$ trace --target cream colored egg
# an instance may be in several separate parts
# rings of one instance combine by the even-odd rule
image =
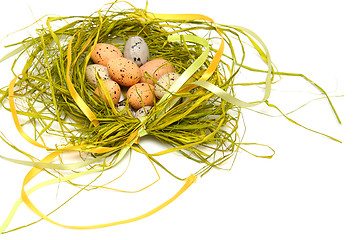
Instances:
[[[121,89],[119,85],[119,84],[114,81],[110,80],[106,80],[105,82],[104,80],[104,85],[108,91],[111,98],[115,106],[119,101],[121,96]],[[99,85],[95,90],[95,94],[102,98],[106,103],[106,104],[110,104],[109,103],[103,90]]]
[[[132,117],[136,116],[135,115],[135,114],[134,110],[130,107],[127,108],[126,106],[116,106],[116,110],[120,113],[124,114],[129,115]]]
[[[135,109],[138,109],[145,106],[153,106],[154,104],[155,98],[154,91],[154,87],[155,86],[144,83],[137,83],[129,88],[127,92],[127,97],[129,100],[129,105]]]
[[[92,53],[91,54],[91,58],[95,64],[99,64],[102,65],[107,66],[109,60],[115,58],[123,57],[122,53],[121,53],[120,49],[119,49],[113,45],[105,43],[97,43]]]
[[[115,105],[116,110],[120,113],[124,113],[133,117],[134,117],[135,113],[131,106],[127,106],[126,101],[126,99],[119,101],[117,105]]]
[[[89,84],[95,88],[97,87],[96,71],[98,73],[99,77],[100,77],[104,80],[111,80],[107,67],[99,64],[91,64],[87,66],[85,74],[86,79],[89,83]]]
[[[147,115],[150,111],[152,108],[152,106],[146,106],[144,107],[143,107],[137,110],[135,113],[134,117],[137,118],[143,117]]]
[[[125,112],[126,110],[126,106],[116,106],[116,110],[119,112]]]
[[[147,82],[153,85],[155,85],[154,80],[156,83],[158,79],[163,75],[167,73],[174,72],[175,72],[175,68],[174,67],[171,63],[164,59],[155,59],[146,63],[140,67],[142,76],[139,82],[142,83],[147,83]]]
[[[159,78],[156,85],[155,84],[154,90],[155,94],[158,99],[161,99],[167,91],[179,77],[180,75],[177,73],[167,73]]]
[[[109,61],[107,67],[108,70],[111,78],[118,83],[123,86],[131,86],[137,83],[140,79],[141,75],[141,71],[137,64],[132,61],[125,58],[114,58]]]

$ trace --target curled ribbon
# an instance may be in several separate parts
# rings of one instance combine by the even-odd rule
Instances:
[[[60,164],[51,164],[52,161],[65,151],[85,151],[93,153],[108,153],[119,148],[94,147],[87,145],[68,146],[60,149],[52,149],[44,145],[39,143],[27,135],[21,127],[17,114],[14,99],[14,86],[19,76],[12,80],[9,86],[9,102],[12,115],[16,128],[22,137],[35,146],[54,151],[39,162],[27,164],[33,166],[24,179],[21,191],[21,198],[15,205],[6,221],[0,228],[0,233],[4,231],[12,218],[18,205],[23,201],[32,211],[45,220],[57,225],[70,228],[81,229],[88,229],[105,227],[132,222],[142,219],[151,215],[162,209],[172,202],[189,188],[196,180],[196,176],[190,175],[186,180],[183,186],[173,197],[146,213],[136,217],[125,220],[109,223],[87,226],[72,226],[59,223],[51,219],[40,211],[30,200],[28,195],[37,190],[47,185],[62,181],[67,181],[95,171],[99,171],[104,169],[94,169],[94,170],[44,182],[26,191],[25,186],[45,168],[62,169],[76,169],[90,164],[96,160],[85,161],[81,163],[71,164],[66,165]],[[212,19],[204,15],[196,14],[149,14],[146,17],[164,20],[200,20],[207,21],[214,24],[216,30],[221,38],[220,46],[210,63],[209,67],[205,71],[197,82],[191,84],[200,86],[236,105],[245,107],[245,103],[231,96],[216,86],[207,81],[216,70],[224,50],[224,37]],[[100,125],[95,115],[76,91],[71,81],[70,71],[71,69],[71,46],[74,36],[69,40],[69,46],[67,51],[66,80],[71,95],[76,103],[86,116],[96,126]],[[179,82],[170,89],[170,91],[177,92],[186,81],[204,62],[208,56],[209,50],[207,41],[196,36],[184,36],[184,40],[195,42],[201,44],[205,47],[205,51],[181,77]],[[265,48],[266,58],[269,67],[266,84],[266,90],[263,102],[269,97],[271,79],[272,67],[269,54],[264,44],[260,42]],[[146,135],[145,129],[141,129],[126,145],[122,146],[119,156],[120,160],[128,150],[132,144],[136,142],[140,136]],[[169,41],[176,41],[181,38],[178,36],[169,36]],[[250,103],[254,105],[259,103]],[[18,160],[18,163],[24,163]],[[253,33],[246,31],[250,34]]]
[[[96,161],[96,159],[88,160],[80,163],[70,164],[56,164],[50,163],[64,151],[79,150],[95,153],[106,153],[118,149],[118,147],[114,148],[97,147],[87,150],[83,148],[86,147],[81,145],[79,146],[69,146],[64,148],[58,149],[51,153],[39,162],[34,162],[36,163],[7,159],[16,163],[33,166],[24,179],[21,194],[21,198],[15,204],[7,219],[0,228],[0,233],[4,231],[13,217],[19,205],[23,202],[35,213],[42,218],[54,224],[65,227],[79,229],[88,229],[105,227],[132,222],[145,218],[155,213],[171,203],[172,202],[183,193],[195,182],[197,177],[191,174],[186,180],[182,188],[171,198],[162,204],[146,213],[134,218],[116,222],[87,226],[72,226],[59,223],[51,219],[40,211],[30,200],[28,195],[37,190],[47,185],[76,178],[92,172],[99,171],[105,169],[96,169],[80,174],[74,174],[63,178],[53,179],[57,181],[48,181],[34,187],[27,191],[25,191],[25,186],[45,168],[67,170],[71,170],[86,166]],[[50,150],[55,150],[41,144],[34,140],[25,133],[21,126],[17,115],[14,98],[14,87],[18,76],[11,81],[9,88],[9,99],[11,111],[15,125],[21,136],[33,145]],[[205,54],[202,54],[200,58],[191,69],[191,75],[190,72],[184,75],[184,82],[203,64],[207,57],[208,53],[208,42],[201,38],[196,36],[184,36],[185,40],[190,41],[204,45],[206,48]],[[130,142],[122,147],[118,158],[121,159],[130,148],[138,139],[138,138],[147,134],[145,128],[142,128]],[[70,78],[68,78],[67,83],[73,90],[74,99],[79,105],[83,105],[84,111],[92,111],[84,107],[85,103],[76,92],[76,91],[71,82]],[[169,36],[169,41],[176,41],[180,39],[180,36]],[[88,114],[94,121],[93,114]],[[69,62],[68,64],[67,71],[69,71]],[[182,84],[177,87],[180,88]]]

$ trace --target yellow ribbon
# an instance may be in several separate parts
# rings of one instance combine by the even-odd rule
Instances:
[[[60,149],[58,149],[48,155],[28,172],[24,179],[21,191],[21,198],[26,205],[35,213],[42,218],[54,224],[65,227],[77,229],[87,229],[107,227],[136,221],[147,217],[159,211],[171,203],[183,193],[195,182],[197,177],[193,175],[189,176],[181,189],[171,198],[148,212],[136,217],[115,222],[86,226],[72,226],[59,223],[49,218],[40,211],[29,199],[28,194],[25,190],[25,186],[42,171],[45,166],[49,167],[52,161],[61,154],[65,150],[83,150],[85,146],[79,145],[81,146],[70,146]],[[100,125],[95,115],[76,91],[72,83],[70,74],[72,57],[71,52],[71,47],[74,36],[70,39],[67,53],[66,80],[71,95],[79,107],[88,118],[96,126]],[[12,80],[9,86],[9,99],[11,111],[15,125],[22,137],[32,144],[41,148],[50,149],[50,148],[35,141],[24,132],[20,125],[15,106],[14,97],[14,89],[15,83],[19,76]],[[224,50],[224,38],[216,26],[217,31],[221,37],[221,43],[219,49],[216,53],[209,66],[198,81],[205,81],[210,78],[216,69],[219,63]],[[155,14],[152,16],[165,20],[173,19],[178,20],[203,20],[208,21],[216,25],[212,19],[206,16],[197,14]],[[85,150],[91,152],[104,152],[112,150],[113,148],[99,148]],[[126,151],[129,145],[122,150]],[[135,138],[132,142],[136,140]]]
[[[230,26],[236,29],[243,33],[247,36],[249,35],[253,37],[260,43],[264,50],[264,51],[260,48],[256,42],[250,37],[248,37],[262,58],[267,64],[268,68],[265,83],[265,92],[264,96],[262,100],[249,103],[240,100],[236,98],[230,94],[226,92],[217,86],[207,81],[215,71],[221,59],[221,57],[224,51],[224,39],[223,34],[219,30],[215,22],[209,17],[204,15],[198,14],[149,14],[150,18],[156,18],[164,20],[203,20],[211,22],[214,26],[221,39],[220,47],[213,58],[209,66],[203,74],[198,81],[192,83],[190,84],[200,86],[215,94],[225,100],[231,103],[240,107],[252,107],[265,102],[269,98],[271,90],[271,86],[273,75],[273,68],[269,52],[264,42],[252,31],[246,28],[239,26]]]
[[[69,45],[67,52],[67,61],[66,76],[66,80],[69,91],[74,100],[82,111],[91,122],[93,122],[94,126],[99,126],[99,123],[97,119],[96,121],[96,116],[81,97],[80,96],[75,89],[72,83],[70,73],[72,55],[71,53],[72,47],[72,43],[75,36],[75,34],[70,40],[68,45]]]
[[[114,222],[85,226],[75,226],[62,224],[55,221],[51,219],[40,211],[30,200],[26,191],[25,192],[25,187],[36,175],[42,171],[42,168],[32,168],[25,177],[23,183],[21,191],[21,197],[24,203],[35,213],[43,219],[49,222],[59,226],[75,229],[91,229],[108,227],[117,225],[124,224],[140,220],[149,216],[150,216],[159,211],[171,203],[183,193],[196,181],[197,177],[193,175],[189,176],[183,186],[176,194],[166,201],[160,205],[149,211],[139,216],[124,220]],[[43,159],[41,162],[48,163],[61,154],[58,152],[53,152]]]
[[[214,56],[209,66],[203,74],[199,80],[200,81],[205,81],[211,77],[211,76],[215,71],[221,59],[221,57],[224,51],[224,39],[223,35],[219,29],[214,21],[214,20],[207,16],[200,14],[149,14],[149,16],[153,18],[157,18],[163,20],[183,20],[187,21],[196,20],[202,20],[210,22],[214,25],[215,29],[220,36],[221,37],[221,41],[220,46],[218,50]]]

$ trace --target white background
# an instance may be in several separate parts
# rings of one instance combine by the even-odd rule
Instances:
[[[22,239],[27,236],[36,239],[164,239],[234,239],[253,240],[274,239],[278,240],[299,239],[315,240],[324,239],[344,239],[351,240],[360,239],[360,203],[359,187],[360,183],[358,145],[359,127],[358,100],[360,54],[359,19],[354,0],[337,1],[308,0],[298,1],[273,0],[233,1],[228,0],[214,1],[195,1],[191,0],[173,1],[150,0],[148,11],[162,13],[200,13],[210,16],[217,22],[244,26],[256,32],[265,42],[277,67],[282,71],[303,73],[316,82],[332,95],[346,95],[341,98],[335,97],[333,101],[343,123],[339,125],[325,101],[319,101],[303,109],[296,114],[296,120],[311,128],[324,132],[343,141],[339,144],[324,137],[307,131],[279,118],[263,117],[248,111],[244,111],[247,128],[246,141],[266,144],[277,150],[273,159],[259,159],[242,152],[238,156],[231,172],[214,170],[196,182],[190,189],[172,204],[149,218],[130,224],[95,230],[71,230],[43,222],[15,232],[0,236],[0,239]],[[125,219],[140,213],[167,199],[179,189],[182,183],[170,178],[161,170],[162,181],[142,195],[126,196],[99,192],[81,195],[72,207],[61,209],[54,219],[66,224],[92,224]],[[0,38],[25,26],[46,14],[68,15],[88,15],[100,8],[107,1],[27,1],[9,1],[0,8]],[[4,220],[14,202],[19,196],[22,180],[29,168],[0,160],[0,223]],[[41,206],[55,207],[46,201],[58,203],[67,186],[63,184],[56,190],[50,188],[34,197]],[[7,133],[14,142],[23,144],[14,127],[10,115],[1,110],[0,130]],[[20,226],[38,218],[22,205],[10,228]],[[0,84],[5,87],[11,79],[10,60],[0,64]],[[141,181],[142,164],[148,164],[143,160],[135,160],[140,171],[134,170],[134,181]],[[0,57],[8,52],[2,46],[10,41],[6,39],[1,42]],[[144,0],[131,2],[140,8],[144,8]],[[303,90],[317,93],[311,86]],[[11,151],[1,151],[1,155],[9,155]],[[26,36],[26,32],[15,39],[20,40]],[[303,80],[289,78],[295,83]],[[291,102],[291,93],[287,101]]]

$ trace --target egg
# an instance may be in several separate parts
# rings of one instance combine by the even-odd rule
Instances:
[[[105,82],[104,80],[104,85],[108,91],[112,100],[115,106],[119,101],[121,96],[121,89],[119,85],[119,84],[114,81],[110,80],[106,80]],[[95,90],[95,94],[102,98],[109,106],[109,103],[106,97],[105,93],[101,88],[99,85]]]
[[[119,101],[116,107],[125,106],[126,106],[126,99],[122,99],[124,100]]]
[[[152,78],[155,82],[163,75],[170,72],[175,72],[175,68],[174,67],[171,63],[164,59],[155,59],[146,63],[140,67],[142,77],[141,78],[139,82],[142,83],[147,83],[147,82],[153,85],[155,85],[155,84],[152,80]]]
[[[86,70],[85,75],[87,82],[88,80],[89,84],[95,88],[97,87],[96,71],[98,73],[100,77],[104,80],[111,80],[107,67],[99,64],[91,64],[86,67]]]
[[[135,84],[140,80],[141,76],[141,71],[139,67],[132,61],[125,58],[116,58],[109,60],[107,67],[108,70],[111,78],[112,79],[118,83],[123,86],[131,86]]]
[[[116,106],[116,110],[119,112],[121,112],[125,111],[126,107],[127,106]]]
[[[152,106],[146,106],[144,107],[143,107],[139,109],[136,111],[134,116],[135,118],[139,118],[145,116],[149,113],[152,108]]]
[[[163,97],[166,92],[180,76],[178,73],[167,73],[159,78],[154,88],[154,92],[157,98],[160,99]]]
[[[153,106],[155,98],[154,93],[154,86],[146,83],[137,83],[129,88],[127,92],[127,97],[129,100],[129,105],[135,109],[138,109],[145,106]]]
[[[124,113],[129,115],[129,112],[132,117],[136,116],[134,111],[131,107],[132,106],[127,106],[125,98],[124,100],[119,101],[117,105],[115,105],[116,110],[120,113]]]
[[[124,57],[136,63],[139,67],[149,61],[150,57],[148,45],[146,43],[144,39],[138,36],[133,36],[128,39],[125,44],[124,49]]]
[[[126,106],[116,106],[116,110],[120,113],[124,114],[129,115],[132,117],[135,117],[135,113],[133,109],[130,107],[129,106],[128,110]]]
[[[92,53],[91,54],[91,58],[95,64],[99,64],[102,65],[107,66],[109,60],[115,58],[123,57],[122,53],[121,53],[120,49],[119,49],[113,45],[105,43],[97,43]]]

